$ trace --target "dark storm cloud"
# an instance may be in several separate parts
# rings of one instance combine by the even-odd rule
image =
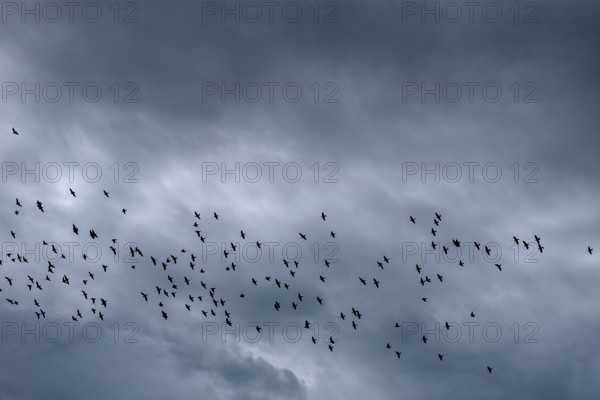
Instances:
[[[80,260],[88,229],[96,229],[109,273],[98,272],[93,291],[110,301],[101,342],[21,339],[21,322],[36,323],[32,297],[24,291],[28,273],[44,280],[46,264],[41,250],[30,250],[40,264],[14,264],[5,256],[1,274],[14,278],[14,287],[1,282],[3,332],[18,327],[1,345],[0,354],[7,366],[2,383],[2,398],[117,397],[249,399],[303,398],[388,399],[403,393],[410,398],[591,398],[600,390],[593,379],[600,371],[595,359],[597,256],[585,253],[588,245],[598,248],[598,117],[598,4],[591,2],[518,2],[518,16],[508,2],[480,2],[470,20],[465,2],[319,2],[318,24],[310,2],[278,3],[270,23],[266,2],[254,2],[264,12],[255,24],[247,2],[119,2],[119,16],[103,2],[101,18],[94,24],[77,9],[70,23],[65,10],[57,23],[29,15],[21,22],[21,3],[4,2],[0,35],[4,133],[0,141],[3,181],[0,193],[3,251],[52,239],[67,252],[66,242],[79,240],[73,262],[59,267],[74,283],[67,290],[56,275],[38,296],[52,321],[67,321],[78,307],[86,314],[82,322],[97,321],[79,293],[80,281],[99,265]],[[222,308],[213,326],[198,311],[209,307],[210,297],[192,304],[193,319],[183,306],[185,297],[167,305],[169,321],[162,321],[154,286],[166,284],[163,271],[149,264],[149,254],[161,260],[183,248],[182,269],[169,272],[181,286],[184,275],[216,287],[238,326],[224,336]],[[223,270],[230,261],[212,253],[189,270],[189,252],[201,257],[214,246],[241,241],[239,230],[275,249],[253,261],[249,247],[236,272]],[[463,248],[464,268],[454,258],[428,252],[432,238],[444,244],[455,238],[493,245],[502,252],[495,261]],[[112,238],[138,244],[146,256],[134,269],[107,249]],[[111,321],[136,325],[138,343],[112,342]],[[282,265],[285,245],[302,248],[301,265],[294,279]],[[286,323],[304,324],[304,319],[319,325],[296,342],[282,331]],[[534,243],[533,234],[542,236],[543,254],[513,248],[512,235]],[[322,342],[315,346],[309,341],[316,331],[322,341],[334,329],[337,342],[332,354]],[[194,209],[210,246],[202,248],[192,228]],[[281,323],[254,343],[253,326],[267,322]],[[458,341],[449,340],[443,324],[449,320],[461,329]],[[430,234],[435,210],[443,215],[436,239]],[[414,264],[434,281],[422,288]],[[62,166],[60,180],[49,179],[52,162]],[[292,285],[289,291],[264,280],[266,275]],[[296,312],[290,306],[299,291],[306,297]],[[304,11],[298,22],[289,22],[295,4]],[[335,255],[328,247],[330,230],[337,232]],[[220,11],[240,8],[239,22]],[[262,174],[255,184],[248,177],[257,164]],[[375,263],[385,255],[392,261],[382,271]],[[364,313],[361,321],[351,317],[351,306]],[[22,303],[17,309],[3,300],[11,296]],[[455,23],[451,21],[456,4],[463,14]],[[339,260],[328,269],[322,264],[325,257]],[[70,162],[76,162],[73,182],[68,180]],[[34,205],[42,199],[47,211],[41,215]],[[498,6],[503,13],[496,23],[490,17]],[[79,225],[83,237],[73,237],[72,224]],[[422,8],[439,9],[438,16],[422,13]],[[431,337],[426,345],[419,340],[425,329]],[[151,302],[145,304],[139,292],[151,293]],[[24,169],[36,168],[41,172],[20,176]],[[24,204],[16,217],[15,196]],[[298,86],[303,92],[297,103],[293,97]],[[296,165],[303,172],[293,184]],[[502,330],[497,342],[493,340],[496,326]],[[95,183],[95,164],[103,173]],[[325,223],[319,219],[322,209],[329,215]],[[9,135],[13,125],[22,135]]]

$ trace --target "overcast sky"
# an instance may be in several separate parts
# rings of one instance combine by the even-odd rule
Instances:
[[[599,4],[589,1],[499,2],[305,1],[243,2],[240,1],[2,2],[0,20],[1,119],[0,156],[2,163],[1,204],[0,399],[314,399],[467,398],[490,399],[591,399],[599,395],[600,354],[597,282],[600,278],[599,191]],[[130,256],[129,246],[137,246],[143,255]]]

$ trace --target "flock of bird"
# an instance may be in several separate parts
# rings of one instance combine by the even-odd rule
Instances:
[[[140,303],[153,304],[159,317],[168,321],[172,307],[180,307],[188,312],[198,312],[205,318],[223,318],[226,325],[232,326],[234,319],[231,309],[226,308],[234,302],[219,295],[216,287],[210,284],[211,269],[199,266],[197,256],[184,248],[159,257],[151,254],[147,259],[139,246],[130,246],[128,252],[132,259],[139,256],[145,264],[161,275],[160,280],[138,294]],[[59,254],[55,242],[43,240],[42,245],[50,250],[59,261],[47,261],[47,268],[37,274],[24,276],[22,290],[14,290],[0,287],[0,292],[17,292],[5,300],[12,308],[23,305],[23,298],[30,297],[27,301],[34,305],[34,313],[37,319],[46,319],[46,312],[36,293],[44,291],[49,285],[60,285],[78,291],[84,305],[74,307],[71,318],[75,322],[91,316],[103,320],[109,312],[111,302],[98,293],[102,292],[101,274],[109,274],[109,265],[91,263],[85,279],[75,280],[71,277],[73,270],[68,268],[65,254]],[[279,289],[284,289],[284,295],[279,295],[273,302],[273,308],[279,313],[285,306],[296,311],[303,303],[312,301],[324,307],[327,299],[317,295],[311,298],[297,290],[293,291],[293,281],[301,270],[299,260],[283,259],[281,268],[290,278],[289,282],[280,276],[267,275],[261,278],[253,276],[248,283],[248,291],[262,284],[273,284]],[[22,277],[7,276],[5,261],[16,263],[30,263],[22,253],[5,253],[0,260],[0,269],[9,288],[18,283]],[[392,261],[384,254],[381,260],[376,260],[373,266],[365,269],[364,276],[357,276],[358,287],[372,285],[378,290],[382,284],[381,280],[366,275],[372,267],[384,270]],[[338,310],[341,323],[346,323],[354,330],[360,329],[360,322],[364,316],[356,304],[349,306],[347,310]],[[200,224],[205,222],[197,210],[190,214],[191,236],[203,243],[207,240]],[[232,240],[222,254],[225,261],[224,271],[234,273],[239,266],[227,258],[237,251],[240,244],[237,238]],[[76,223],[70,222],[70,230],[75,239],[86,230],[91,240],[98,241],[100,236],[93,227],[80,228]],[[414,283],[423,287],[433,284],[425,266],[415,265],[417,277]],[[534,235],[533,240],[527,241],[513,236],[513,241],[527,249],[535,245],[541,254],[544,248],[538,235]],[[325,284],[333,262],[325,257],[316,284]],[[442,222],[442,215],[435,211],[430,235],[435,238]],[[243,243],[254,243],[259,250],[262,244],[258,239],[249,239],[241,228],[238,235]],[[394,357],[401,360],[402,352],[391,344],[392,340],[381,347],[391,351]],[[474,240],[473,244],[477,250],[489,256],[492,249]],[[458,239],[453,239],[452,244],[442,245],[442,250],[447,256],[450,246],[460,248],[463,243]],[[118,240],[112,237],[107,246],[115,257],[118,252]],[[332,353],[337,341],[331,336],[322,341]],[[24,207],[20,199],[16,197],[14,214],[18,216]],[[39,213],[52,212],[45,209],[42,201],[36,199],[34,203]],[[309,234],[298,232],[299,240],[308,241]],[[109,193],[104,189],[98,196],[111,200]],[[417,225],[417,219],[410,214],[407,223]],[[476,319],[475,310],[465,311],[465,315]],[[440,285],[444,283],[444,275],[435,273]],[[247,293],[241,292],[237,301],[246,301]],[[67,195],[77,199],[76,191],[70,188]],[[336,239],[336,233],[330,229],[325,229],[331,238]],[[14,240],[21,236],[11,229],[10,234]],[[311,329],[311,322],[304,320],[304,329]],[[321,212],[320,219],[324,222],[328,221],[325,212]],[[211,219],[219,222],[219,215],[214,211]],[[429,339],[424,333],[420,339],[425,345]],[[316,345],[321,341],[313,335],[310,340]],[[437,352],[437,358],[443,363],[445,355]],[[502,272],[502,263],[493,263],[498,270]],[[439,244],[432,240],[431,248],[435,250]],[[456,265],[464,268],[464,262],[460,259]],[[130,267],[135,270],[138,263],[132,261]],[[587,251],[591,256],[594,250],[588,245]],[[449,331],[450,325],[446,320],[443,326]],[[105,232],[100,232],[103,238],[110,238]],[[401,324],[396,321],[394,328],[401,328]],[[428,297],[424,296],[420,300],[427,303]],[[262,328],[258,324],[255,329],[260,333]],[[492,367],[486,366],[487,372],[492,373]],[[88,255],[83,253],[82,258],[87,261]],[[126,214],[128,209],[122,208],[121,213]],[[14,127],[11,133],[19,135]]]

